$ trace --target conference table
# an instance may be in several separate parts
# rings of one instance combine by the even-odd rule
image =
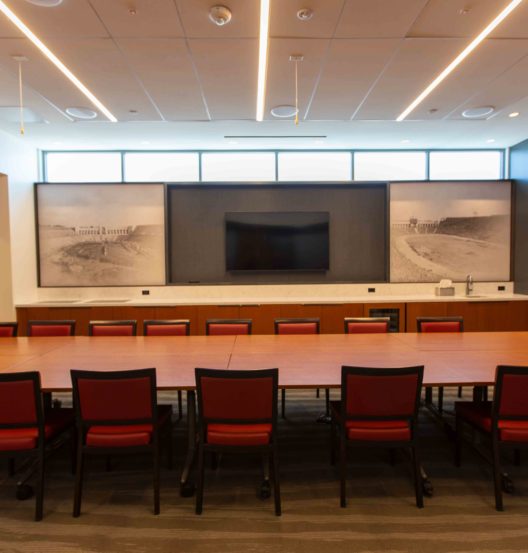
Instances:
[[[340,388],[341,365],[368,367],[394,367],[425,365],[423,386],[468,386],[481,387],[493,385],[496,365],[528,365],[528,332],[474,332],[430,334],[402,333],[346,335],[284,335],[148,337],[64,337],[0,338],[0,372],[40,371],[43,392],[63,392],[71,390],[70,369],[101,370],[119,370],[156,367],[158,390],[187,390],[188,453],[181,479],[182,491],[188,480],[195,447],[196,414],[194,368],[198,367],[237,370],[242,369],[279,368],[279,388]]]

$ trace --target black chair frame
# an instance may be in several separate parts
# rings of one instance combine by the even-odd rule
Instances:
[[[423,492],[421,474],[421,467],[417,450],[417,424],[424,367],[418,366],[389,369],[346,366],[342,366],[341,387],[341,400],[339,408],[339,418],[338,422],[332,416],[331,431],[331,463],[335,464],[336,457],[335,453],[336,433],[339,437],[339,463],[340,485],[340,507],[346,507],[346,456],[348,448],[361,447],[382,447],[390,450],[399,449],[410,449],[413,472],[417,508],[423,508]],[[417,375],[417,383],[416,400],[412,417],[397,415],[389,417],[385,416],[374,416],[368,417],[348,416],[346,411],[347,399],[347,375],[357,375],[386,377],[391,376]],[[403,420],[408,419],[411,436],[410,441],[356,441],[348,439],[346,429],[346,421],[351,420],[368,420],[372,421],[381,420]]]
[[[156,373],[154,368],[136,370],[114,371],[109,372],[99,371],[71,370],[74,409],[77,431],[77,445],[73,516],[79,518],[81,511],[84,465],[85,457],[89,455],[106,455],[108,460],[110,455],[124,455],[138,453],[152,453],[153,468],[154,514],[160,514],[160,434],[164,431],[168,436],[168,466],[171,470],[173,453],[172,442],[172,423],[170,414],[161,429],[158,423],[158,415]],[[120,380],[132,378],[146,378],[151,381],[151,398],[152,412],[150,417],[132,420],[91,420],[82,418],[79,393],[79,381],[83,379],[98,380]],[[123,447],[91,447],[86,445],[86,434],[91,426],[139,425],[140,424],[152,424],[151,442],[147,445]]]
[[[180,325],[185,327],[185,335],[188,336],[190,335],[190,319],[177,319],[173,320],[143,320],[143,335],[147,337],[148,326],[167,326],[176,325],[180,326]]]
[[[133,326],[133,335],[136,336],[137,334],[137,320],[93,320],[88,322],[88,326],[89,336],[93,336],[93,328],[97,326]]]
[[[277,435],[277,410],[278,388],[278,369],[244,370],[228,370],[196,368],[195,372],[199,419],[198,460],[198,481],[196,495],[196,514],[202,514],[203,505],[205,462],[205,453],[217,454],[225,452],[250,453],[261,452],[264,464],[269,461],[270,473],[274,491],[275,515],[281,516],[281,503]],[[255,420],[241,419],[220,419],[204,418],[203,413],[203,401],[201,381],[203,377],[230,379],[254,379],[259,377],[272,379],[272,418]],[[272,432],[269,444],[257,446],[224,446],[206,443],[207,425],[216,423],[223,424],[262,424],[270,423],[272,427]]]
[[[499,416],[500,411],[504,376],[513,374],[528,375],[528,367],[499,365],[496,370],[496,377],[491,415],[491,433],[484,430],[470,421],[457,416],[455,420],[456,435],[455,458],[455,466],[459,467],[461,463],[461,454],[463,438],[463,422],[484,435],[491,436],[491,449],[492,455],[491,459],[475,446],[475,450],[492,466],[494,482],[495,505],[496,511],[503,511],[503,487],[509,491],[513,491],[513,486],[507,475],[501,471],[500,454],[502,449],[514,450],[514,465],[520,465],[520,450],[528,450],[528,442],[508,442],[499,440],[499,431],[498,424],[499,420],[528,420],[528,416],[520,417]]]

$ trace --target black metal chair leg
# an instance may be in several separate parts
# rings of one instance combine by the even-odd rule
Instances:
[[[15,471],[15,459],[13,458],[9,458],[8,461],[8,476],[11,477],[14,475]]]
[[[82,444],[79,443],[77,454],[77,464],[75,477],[74,498],[73,517],[79,517],[81,510],[82,490],[83,480],[84,458],[84,453],[82,450]]]
[[[515,449],[514,452],[514,465],[516,466],[520,466],[521,464],[521,450],[519,449]]]
[[[342,508],[346,507],[346,444],[343,436],[340,439],[340,468],[339,466],[340,474],[340,505]]]
[[[458,389],[458,398],[461,398],[462,396],[463,390],[462,386],[459,386]]]
[[[496,437],[492,437],[492,447],[493,469],[494,481],[495,499],[496,511],[503,511],[502,488],[502,476],[500,466],[500,457],[498,441]]]
[[[270,457],[271,462],[270,467],[273,484],[274,491],[275,511],[276,516],[281,516],[282,512],[281,507],[280,482],[279,472],[278,457],[276,450],[273,450]]]
[[[180,390],[178,390],[178,420],[181,420],[183,416],[182,397],[182,391]]]
[[[462,435],[462,422],[458,416],[455,419],[455,448],[454,463],[456,467],[460,467],[461,463],[461,457]]]
[[[285,416],[285,412],[286,396],[286,390],[283,388],[281,391],[281,416],[284,420]]]
[[[153,482],[154,504],[154,514],[157,515],[160,513],[160,444],[156,443],[153,448]]]
[[[196,502],[195,511],[197,515],[202,514],[203,504],[204,482],[204,453],[203,446],[204,445],[200,444],[198,450],[198,476],[196,495]]]
[[[420,463],[418,457],[417,451],[415,446],[411,446],[411,450],[413,466],[414,480],[416,502],[417,508],[423,508],[424,505],[423,500],[423,492]]]
[[[330,417],[330,390],[331,389],[327,388],[325,390],[325,415],[328,417]]]
[[[36,496],[35,520],[38,521],[42,520],[43,514],[43,504],[44,482],[44,464],[45,466],[44,449],[38,453],[37,462],[37,479],[35,492]]]
[[[444,393],[444,389],[443,387],[439,387],[438,390],[438,410],[441,414],[443,411],[443,403]]]

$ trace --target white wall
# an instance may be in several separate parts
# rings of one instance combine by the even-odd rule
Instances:
[[[11,264],[12,286],[12,295],[15,305],[20,298],[36,297],[37,286],[36,267],[36,251],[33,188],[33,183],[38,180],[38,157],[36,148],[27,146],[24,142],[24,138],[15,138],[5,133],[0,130],[0,173],[7,175],[9,203],[9,219],[11,251],[11,260],[8,264],[6,249],[2,250],[4,258],[0,254],[0,273],[6,272]],[[6,300],[2,299],[0,318],[13,318],[14,314],[11,304],[7,305],[2,303]],[[0,198],[2,212],[6,209],[7,193]],[[6,230],[0,230],[0,238],[6,240]],[[6,226],[1,224],[2,229]]]
[[[15,319],[15,312],[13,303],[12,282],[11,247],[10,232],[9,199],[8,190],[8,181],[6,175],[0,174],[0,272],[0,321],[9,321]]]

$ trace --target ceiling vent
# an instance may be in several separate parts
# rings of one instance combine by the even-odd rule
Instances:
[[[479,106],[481,107],[469,108],[462,112],[462,116],[465,118],[472,119],[484,118],[492,114],[496,109],[492,106]]]
[[[291,105],[280,105],[272,108],[270,112],[273,117],[280,118],[289,118],[293,117],[297,114],[298,110],[295,106]]]
[[[45,7],[50,8],[55,7],[63,3],[63,0],[25,0],[29,3],[40,7]]]
[[[95,119],[97,116],[97,112],[91,109],[83,107],[69,107],[64,111],[69,115],[77,119],[88,120]]]

